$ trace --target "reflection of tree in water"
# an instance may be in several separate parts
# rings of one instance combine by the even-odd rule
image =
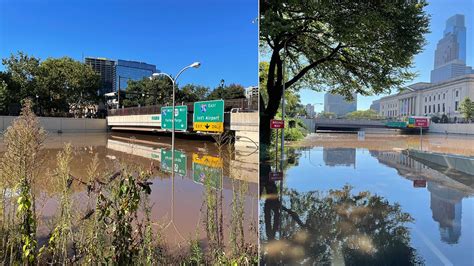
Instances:
[[[266,198],[264,205],[265,236],[262,235],[262,258],[268,265],[279,264],[291,264],[296,263],[324,265],[328,264],[365,265],[410,265],[422,263],[415,250],[410,245],[410,236],[406,223],[413,222],[413,218],[407,213],[402,212],[399,204],[391,204],[382,197],[365,192],[351,194],[351,187],[346,186],[339,190],[331,190],[326,194],[316,191],[301,193],[294,190],[285,190],[281,206],[277,196]],[[280,240],[274,240],[278,234]]]

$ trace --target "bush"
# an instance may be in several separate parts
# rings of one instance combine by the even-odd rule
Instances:
[[[288,141],[295,141],[303,139],[305,136],[305,135],[302,131],[304,130],[301,128],[287,128],[289,129],[285,129],[285,140]]]

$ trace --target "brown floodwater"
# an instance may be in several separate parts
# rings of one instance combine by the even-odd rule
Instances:
[[[43,154],[44,161],[41,165],[40,174],[34,189],[37,194],[37,207],[40,213],[41,221],[39,225],[40,237],[46,235],[51,231],[58,206],[57,193],[55,185],[54,171],[56,167],[56,156],[63,148],[65,143],[71,143],[73,150],[73,159],[71,163],[71,175],[82,180],[87,180],[87,168],[96,153],[100,162],[98,172],[106,178],[125,165],[139,169],[159,169],[151,179],[152,184],[149,199],[152,206],[152,219],[155,229],[159,229],[161,236],[170,252],[180,252],[188,246],[190,239],[198,237],[200,242],[206,245],[206,235],[203,225],[205,219],[204,204],[206,197],[203,179],[210,171],[216,180],[213,184],[218,194],[223,194],[222,206],[225,244],[229,241],[233,191],[245,188],[244,201],[244,215],[242,219],[244,227],[245,241],[256,246],[258,239],[256,231],[258,216],[258,154],[254,147],[236,148],[234,152],[228,154],[226,145],[222,149],[226,159],[221,157],[213,139],[196,140],[176,138],[175,158],[179,158],[175,165],[175,177],[172,178],[168,170],[171,163],[171,137],[134,133],[49,134],[44,144]],[[91,205],[87,200],[86,186],[74,183],[73,188],[73,202],[77,217],[81,217]],[[0,153],[4,151],[3,141],[0,142]]]

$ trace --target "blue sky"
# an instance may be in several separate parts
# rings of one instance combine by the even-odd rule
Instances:
[[[197,60],[202,63],[202,68],[189,70],[180,77],[179,84],[194,83],[215,88],[223,78],[226,84],[237,83],[247,86],[258,84],[258,24],[252,22],[258,15],[258,0],[203,0],[199,1],[185,0],[176,1],[170,0],[154,1],[150,0],[116,1],[71,0],[67,1],[13,0],[0,0],[0,59],[20,50],[40,58],[68,56],[81,61],[83,55],[88,56],[141,61],[154,64],[162,71],[174,75],[183,67]],[[0,64],[0,70],[5,69]]]
[[[474,66],[473,56],[474,48],[473,40],[474,32],[474,2],[471,0],[435,0],[430,2],[426,12],[431,15],[431,20],[430,27],[431,33],[426,35],[427,44],[423,52],[414,57],[414,70],[419,74],[417,78],[408,84],[419,82],[429,82],[430,78],[430,72],[433,68],[434,62],[434,54],[438,40],[442,38],[446,20],[454,14],[465,14],[465,25],[467,29],[467,49],[466,53],[467,65]],[[324,103],[324,93],[319,93],[309,90],[304,90],[300,92],[302,103]],[[381,98],[384,95],[380,96],[358,97],[358,110],[368,110],[373,100]],[[323,109],[323,105],[316,105],[315,109],[319,112]]]

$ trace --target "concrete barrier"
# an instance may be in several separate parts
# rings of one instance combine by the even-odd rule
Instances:
[[[449,124],[431,123],[430,126],[428,134],[429,133],[433,133],[454,134],[461,134],[474,135],[474,123],[466,124],[453,123]]]
[[[416,150],[409,149],[407,152],[409,156],[422,161],[425,161],[443,166],[449,168],[455,169],[455,170],[469,174],[474,176],[474,157],[470,157],[458,155],[454,155],[439,153]]]
[[[47,131],[52,132],[56,132],[61,131],[65,133],[90,132],[106,132],[107,128],[106,119],[99,119],[77,118],[48,117],[39,117],[39,121],[42,127]],[[10,116],[0,116],[1,124],[0,122],[1,127],[0,130],[4,131],[10,126],[12,122],[16,117]]]

